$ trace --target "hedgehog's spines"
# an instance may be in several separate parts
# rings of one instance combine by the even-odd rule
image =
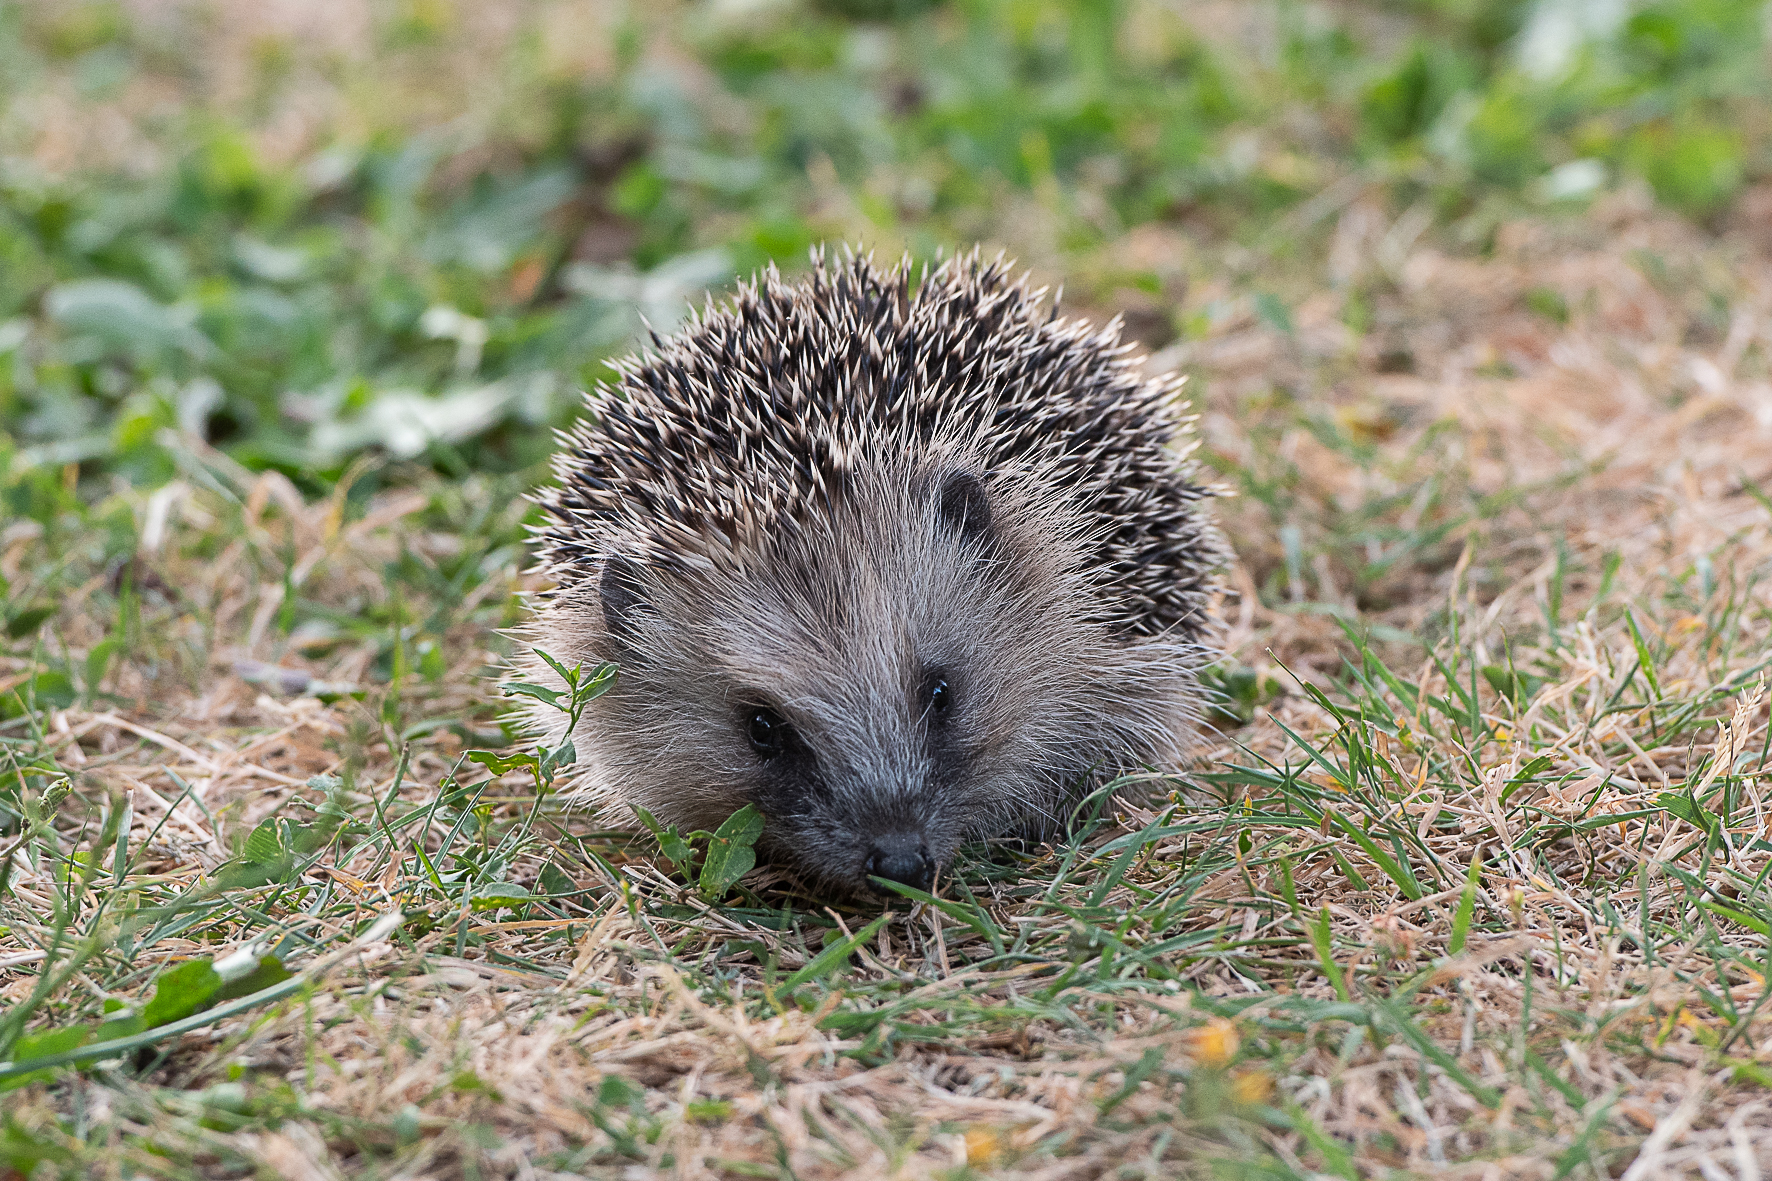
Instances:
[[[1179,412],[1180,380],[1140,376],[1118,317],[1100,329],[1058,315],[1064,291],[1030,290],[1030,278],[976,249],[930,267],[905,256],[886,272],[851,248],[835,256],[821,247],[811,250],[812,272],[796,286],[767,266],[724,304],[709,303],[686,329],[611,367],[616,379],[587,398],[595,418],[563,437],[559,487],[540,500],[550,519],[538,530],[546,562],[567,568],[611,547],[656,555],[697,552],[716,565],[739,561],[773,529],[795,526],[807,511],[829,511],[834,486],[859,461],[908,461],[925,451],[957,449],[1002,479],[1028,478],[1061,484],[1083,512],[1092,546],[1086,573],[1098,584],[1109,615],[1128,633],[1157,635],[1197,623],[1220,552],[1216,536],[1192,506],[1210,492],[1186,480],[1187,420]],[[587,528],[605,535],[602,545],[586,545]]]

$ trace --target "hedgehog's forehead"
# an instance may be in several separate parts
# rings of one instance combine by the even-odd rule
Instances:
[[[658,556],[659,574],[685,618],[707,617],[709,648],[731,648],[742,663],[800,652],[828,655],[837,667],[863,660],[881,667],[940,637],[946,620],[992,614],[1002,580],[979,577],[978,558],[940,528],[933,506],[921,504],[913,488],[902,486],[852,500],[836,500],[819,511],[777,517],[767,528],[739,533],[691,554],[681,549]]]

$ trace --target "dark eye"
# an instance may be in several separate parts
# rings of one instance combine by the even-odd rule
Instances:
[[[789,735],[789,726],[775,712],[765,709],[757,709],[749,714],[747,722],[747,736],[753,748],[761,758],[768,759],[780,753]]]
[[[945,678],[936,677],[927,690],[927,704],[929,711],[938,716],[946,714],[952,706],[953,693]]]

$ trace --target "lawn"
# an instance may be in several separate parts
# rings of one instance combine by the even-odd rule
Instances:
[[[1761,1177],[1772,1165],[1772,828],[1766,680],[1772,635],[1772,82],[1763,5],[1720,0],[1602,5],[1455,0],[1162,4],[1149,0],[708,0],[705,4],[0,0],[0,1179],[734,1177]],[[523,739],[500,678],[537,577],[526,544],[553,437],[627,349],[768,261],[794,272],[821,241],[929,260],[976,243],[1011,254],[1076,317],[1121,320],[1154,371],[1183,370],[1230,544],[1211,723],[1193,762],[1084,809],[1062,843],[972,847],[930,899],[832,905],[750,858],[746,832],[665,833],[562,801],[571,764]]]

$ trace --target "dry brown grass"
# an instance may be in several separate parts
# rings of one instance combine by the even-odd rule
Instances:
[[[1157,358],[1194,374],[1207,457],[1238,495],[1220,506],[1240,559],[1224,609],[1228,659],[1279,692],[1207,748],[1170,803],[1130,809],[1063,848],[980,853],[941,891],[948,908],[906,907],[830,971],[787,984],[874,916],[827,909],[762,870],[730,904],[704,899],[642,845],[547,802],[503,873],[539,892],[545,865],[575,892],[520,908],[475,910],[455,872],[524,824],[533,799],[521,771],[493,780],[460,754],[500,743],[492,672],[521,575],[509,489],[489,481],[309,503],[282,477],[246,472],[186,440],[187,478],[149,498],[120,488],[111,503],[138,540],[133,564],[113,569],[31,521],[0,521],[0,573],[16,586],[53,561],[84,571],[32,656],[0,662],[0,694],[125,632],[130,645],[76,704],[9,724],[3,773],[37,799],[64,771],[75,788],[31,843],[9,839],[0,990],[12,1012],[90,935],[92,954],[31,1017],[32,1033],[94,1020],[105,1000],[145,1001],[160,970],[274,938],[307,989],[128,1055],[6,1092],[0,1163],[42,1156],[65,1176],[499,1178],[627,1175],[834,1177],[1288,1175],[1759,1177],[1772,1163],[1768,1028],[1766,707],[1772,451],[1772,188],[1749,193],[1717,234],[1662,215],[1628,191],[1577,221],[1504,224],[1490,253],[1435,242],[1427,218],[1346,187],[1323,268],[1299,268],[1290,333],[1263,321],[1253,296],[1269,263],[1234,249],[1186,299],[1203,330]],[[364,4],[259,5],[249,19],[161,25],[166,49],[204,45],[183,88],[147,73],[102,111],[54,87],[7,113],[2,130],[49,170],[164,164],[142,128],[175,104],[253,102],[255,53],[293,45],[293,80],[255,142],[269,160],[299,160],[350,117],[398,128],[516,109],[492,51],[461,54],[447,96],[411,64],[364,60]],[[1140,230],[1091,257],[1064,257],[1033,199],[991,231],[1046,273],[1198,273],[1201,245],[1181,232]],[[267,815],[317,822],[338,774],[329,802],[362,826],[282,885],[213,889]],[[100,872],[57,944],[56,902],[107,810],[126,819],[126,873]],[[516,6],[476,7],[469,45],[504,44]],[[550,64],[546,54],[598,38],[561,35],[544,43],[538,77],[606,68],[594,55]],[[433,579],[479,539],[471,590],[452,594]],[[289,630],[282,616],[293,598],[331,611],[329,627]],[[432,668],[397,638],[419,620],[439,645]],[[1663,802],[1714,791],[1706,830]],[[819,224],[861,224],[834,181]],[[352,102],[352,87],[386,74],[379,103]],[[149,18],[198,7],[137,4]]]
[[[1763,881],[1772,863],[1763,766],[1772,510],[1750,487],[1772,475],[1772,271],[1755,198],[1734,233],[1710,240],[1624,199],[1590,223],[1507,225],[1486,260],[1395,244],[1400,231],[1356,201],[1340,217],[1338,286],[1300,306],[1290,335],[1235,307],[1207,335],[1164,356],[1198,375],[1207,453],[1243,494],[1222,507],[1241,561],[1226,608],[1229,657],[1288,689],[1208,751],[1169,807],[1131,808],[1075,846],[978,860],[944,891],[952,907],[902,910],[823,983],[782,983],[870,916],[825,910],[762,873],[754,901],[729,908],[702,899],[631,843],[549,805],[509,875],[532,886],[544,862],[572,878],[579,895],[513,911],[476,910],[431,881],[460,808],[420,837],[335,843],[289,890],[262,887],[133,953],[101,953],[36,1020],[39,1029],[141,994],[153,969],[280,931],[291,968],[325,960],[303,994],[167,1042],[160,1057],[34,1083],[7,1096],[8,1119],[100,1175],[339,1177],[924,1176],[955,1170],[1041,1177],[1171,1175],[1263,1166],[1282,1173],[1753,1178],[1772,1163]],[[514,551],[451,618],[444,671],[328,703],[241,679],[267,665],[364,686],[385,650],[347,636],[305,645],[275,626],[286,593],[356,614],[387,603],[401,549],[434,565],[460,548],[424,493],[306,504],[288,483],[196,452],[198,478],[150,501],[120,490],[140,529],[141,642],[104,685],[115,705],[48,711],[36,750],[78,780],[53,829],[65,853],[89,839],[102,801],[130,803],[128,895],[145,907],[211,881],[263,815],[323,799],[308,777],[344,772],[340,804],[358,818],[436,804],[466,746],[486,741],[501,605],[520,576]],[[10,1004],[33,993],[58,888],[54,861],[20,852],[12,864],[0,974]],[[54,622],[75,660],[107,633],[98,570]],[[1373,639],[1399,683],[1354,684],[1339,618]],[[520,771],[489,785],[488,834],[518,825],[530,803]],[[45,538],[14,525],[0,544],[0,572],[14,580],[47,552]],[[1376,328],[1359,348],[1337,319],[1345,290],[1369,291]],[[1659,803],[1720,788],[1714,838]],[[404,913],[394,938],[353,944],[373,916]],[[1517,670],[1519,693],[1501,694],[1482,667]],[[1383,858],[1402,859],[1421,887],[1405,890]],[[445,494],[465,504],[494,493],[473,483]],[[1628,605],[1656,679],[1642,673]],[[1284,669],[1332,694],[1308,697]],[[401,736],[420,717],[451,724]],[[0,688],[29,677],[14,660]]]

